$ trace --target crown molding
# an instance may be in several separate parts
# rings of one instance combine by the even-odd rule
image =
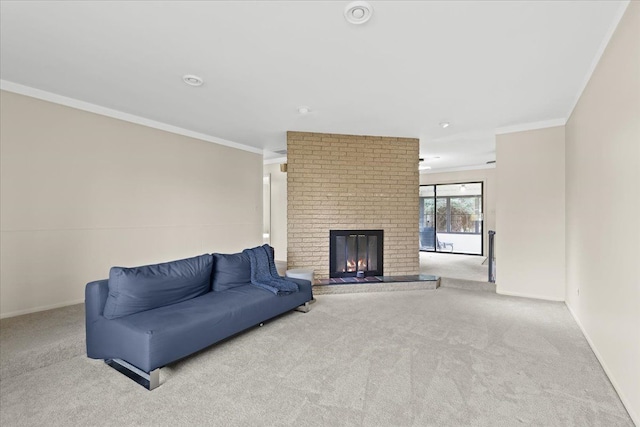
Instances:
[[[454,172],[471,170],[494,169],[496,166],[496,162],[491,164],[486,164],[466,166],[445,168],[435,169],[426,169],[418,171],[421,174],[434,174],[450,172]]]
[[[258,148],[249,146],[220,138],[186,129],[109,108],[53,93],[27,86],[4,80],[0,80],[0,89],[65,106],[93,113],[160,130],[229,147],[262,155],[263,150]]]
[[[281,157],[268,159],[264,160],[263,163],[264,165],[280,163],[286,163],[287,161],[287,157],[285,156],[286,157]]]
[[[621,3],[614,17],[610,27],[607,31],[598,49],[586,74],[567,113],[567,119],[571,116],[575,108],[594,72],[602,56],[621,20],[631,0],[623,0]]]
[[[495,134],[498,135],[511,133],[525,131],[547,128],[560,126],[564,126],[566,123],[566,119],[562,118],[558,118],[560,119],[555,119],[543,121],[519,124],[497,128],[495,130]]]

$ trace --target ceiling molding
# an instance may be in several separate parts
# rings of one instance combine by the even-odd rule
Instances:
[[[287,161],[287,157],[279,157],[277,158],[273,158],[264,160],[263,163],[264,165],[280,163],[286,163]]]
[[[566,119],[563,118],[559,119],[555,119],[537,122],[525,123],[514,125],[504,127],[496,128],[495,133],[497,135],[540,129],[560,126],[564,126],[566,123]]]
[[[610,40],[618,26],[631,0],[623,0],[621,3],[611,23],[610,27],[606,33],[597,51],[589,68],[569,109],[566,116],[568,120],[571,116],[588,83],[600,60]]]
[[[485,164],[468,166],[454,167],[450,168],[432,169],[420,170],[420,174],[434,174],[450,172],[454,172],[472,170],[492,169],[496,168],[496,162],[491,164]]]
[[[54,103],[77,109],[156,129],[229,147],[262,155],[263,150],[258,148],[249,146],[209,135],[197,132],[138,116],[90,103],[38,89],[4,80],[0,80],[0,89]]]

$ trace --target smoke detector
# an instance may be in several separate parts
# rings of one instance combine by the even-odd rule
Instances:
[[[345,7],[344,14],[346,20],[350,23],[358,25],[362,24],[368,21],[371,17],[373,13],[373,8],[368,2],[364,1],[355,1],[350,3]]]

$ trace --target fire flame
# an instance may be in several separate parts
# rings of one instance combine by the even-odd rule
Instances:
[[[362,271],[366,270],[367,267],[366,260],[362,259],[359,259],[357,263],[357,270],[356,268],[356,264],[355,260],[351,259],[347,260],[347,267],[346,271],[350,272],[353,271]]]

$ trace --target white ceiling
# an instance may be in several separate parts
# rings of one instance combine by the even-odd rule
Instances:
[[[591,1],[371,1],[375,14],[367,24],[356,26],[347,23],[342,14],[347,1],[103,2],[1,1],[0,75],[5,89],[16,83],[240,144],[267,150],[266,158],[277,156],[269,151],[286,149],[286,130],[412,137],[419,137],[422,157],[440,156],[439,160],[427,160],[434,172],[449,168],[473,168],[495,159],[495,128],[545,121],[566,120],[627,2]],[[180,78],[185,74],[199,74],[206,82],[200,89],[185,85]],[[311,114],[299,116],[297,106],[310,106]],[[444,120],[452,123],[446,130],[438,125]]]

